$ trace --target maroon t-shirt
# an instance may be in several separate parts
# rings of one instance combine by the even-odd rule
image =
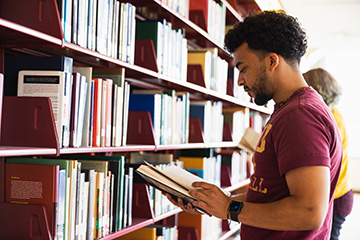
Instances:
[[[241,240],[290,239],[329,239],[330,235],[334,192],[339,175],[342,156],[342,146],[337,126],[332,114],[316,91],[309,87],[298,90],[294,93],[283,106],[273,113],[263,131],[262,136],[252,160],[254,164],[254,169],[246,198],[246,202],[261,203],[267,203],[276,201],[289,196],[289,190],[286,182],[285,175],[290,170],[306,166],[326,166],[330,168],[331,182],[328,211],[323,225],[320,229],[308,231],[275,231],[258,228],[242,224],[241,229]],[[279,106],[276,104],[275,109]]]

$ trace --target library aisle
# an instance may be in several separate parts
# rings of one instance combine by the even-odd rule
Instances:
[[[343,240],[353,240],[360,239],[360,230],[359,226],[360,218],[360,194],[359,192],[354,194],[354,202],[353,209],[351,213],[347,218],[344,224],[340,234],[340,239]]]

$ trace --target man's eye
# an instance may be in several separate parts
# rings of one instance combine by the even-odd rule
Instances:
[[[246,68],[244,68],[240,70],[240,73],[245,73],[246,72]]]

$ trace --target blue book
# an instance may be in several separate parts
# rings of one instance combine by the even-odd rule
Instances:
[[[206,104],[198,104],[194,105],[192,102],[190,105],[190,118],[199,118],[201,121],[202,126],[202,130],[204,131],[206,114]],[[202,101],[201,103],[203,103]]]
[[[154,132],[155,142],[158,145],[160,142],[160,136],[161,116],[162,112],[161,111],[162,106],[161,105],[162,99],[161,101],[162,95],[160,94],[130,94],[129,107],[129,111],[146,111],[150,113],[151,117],[152,124]]]

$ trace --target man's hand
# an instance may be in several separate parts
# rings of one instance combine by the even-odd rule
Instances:
[[[204,210],[212,215],[221,219],[227,219],[228,207],[231,201],[230,197],[225,194],[220,188],[215,185],[203,182],[194,182],[192,185],[193,187],[200,188],[199,190],[193,190],[189,191],[190,195],[200,200],[192,202],[193,205],[200,208]]]
[[[185,212],[193,214],[202,214],[194,208],[193,207],[191,203],[187,203],[189,204],[185,205],[180,197],[179,199],[178,197],[177,202],[170,194],[166,193],[165,193],[165,195],[172,204],[179,207]]]

